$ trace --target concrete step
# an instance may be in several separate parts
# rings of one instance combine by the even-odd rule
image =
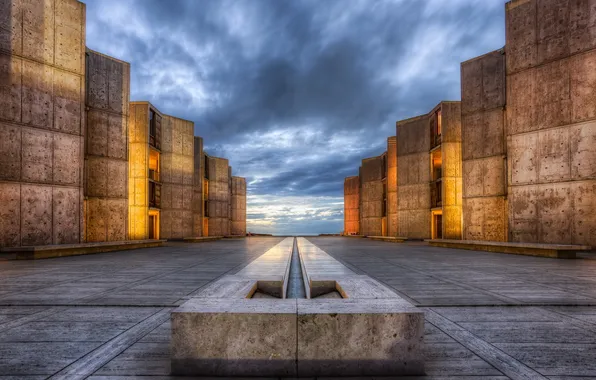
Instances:
[[[504,253],[554,258],[565,259],[575,259],[578,253],[591,251],[592,247],[588,246],[578,245],[546,244],[530,243],[501,242],[491,241],[455,240],[445,239],[430,239],[425,241],[432,246],[447,248],[461,249],[482,251]]]
[[[83,243],[75,244],[50,245],[4,248],[0,248],[0,254],[13,257],[18,260],[24,260],[54,258],[69,256],[92,254],[116,251],[129,250],[143,248],[157,247],[162,246],[165,240],[132,240],[128,241],[108,242]]]

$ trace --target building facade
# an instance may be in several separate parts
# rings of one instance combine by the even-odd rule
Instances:
[[[148,102],[130,102],[130,64],[88,49],[85,45],[85,4],[75,0],[37,1],[1,0],[0,6],[0,198],[0,248],[164,238],[173,239],[204,236],[203,227],[205,213],[203,200],[204,158],[202,139],[194,136],[194,123],[163,114]],[[246,191],[244,186],[244,196],[237,194],[235,210],[246,210]],[[242,233],[242,218],[247,213],[235,212],[236,234]],[[229,221],[233,216],[229,195],[226,207]]]
[[[435,238],[519,242],[596,245],[596,117],[596,45],[594,17],[596,10],[590,1],[564,2],[537,0],[515,0],[506,4],[506,44],[504,48],[461,63],[462,102],[443,102],[429,114],[397,122],[397,184],[389,184],[388,194],[397,186],[398,236],[416,239]]]

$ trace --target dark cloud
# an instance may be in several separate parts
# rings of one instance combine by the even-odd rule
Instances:
[[[195,122],[196,134],[204,137],[206,149],[214,155],[229,157],[235,174],[248,177],[250,194],[272,202],[283,201],[284,197],[328,197],[337,201],[334,210],[340,210],[344,176],[356,175],[361,158],[384,152],[386,137],[395,134],[395,121],[427,112],[442,99],[457,100],[459,96],[459,62],[501,47],[504,37],[504,0],[453,0],[447,6],[443,0],[306,0],[290,1],[268,0],[87,0],[88,36],[87,44],[92,48],[132,63],[132,100],[150,100],[163,111]],[[324,214],[310,213],[308,224],[299,215],[285,220],[280,215],[273,220],[271,230],[285,233],[321,229],[340,231],[342,217],[324,210]],[[266,213],[256,209],[258,204],[254,199],[248,214],[255,220],[267,220]]]

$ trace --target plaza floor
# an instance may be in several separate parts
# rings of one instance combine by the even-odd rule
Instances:
[[[364,239],[323,237],[309,240],[355,271],[378,279],[426,312],[426,366],[428,376],[415,379],[538,379],[575,380],[596,378],[596,261],[590,257],[574,260],[561,260],[428,247],[422,243],[395,244]],[[172,243],[160,248],[34,261],[0,260],[0,380],[15,379],[169,379],[169,312],[208,284],[226,273],[234,273],[283,239],[254,237],[195,244]]]

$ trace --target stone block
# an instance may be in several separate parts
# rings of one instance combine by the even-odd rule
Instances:
[[[571,100],[571,115],[570,117],[572,122],[580,122],[596,118],[596,51],[593,51],[571,58],[569,71],[571,92],[570,96]]]
[[[54,60],[55,34],[54,5],[54,0],[43,0],[39,1],[31,0],[22,0],[23,16],[23,40],[22,53],[24,57],[49,64],[53,64]]]
[[[0,123],[0,169],[0,180],[19,181],[21,177],[21,127],[5,123]]]
[[[256,300],[193,298],[172,312],[171,369],[173,375],[234,376],[256,376],[289,377],[296,376],[297,321],[296,316],[297,309],[296,300],[262,299]]]
[[[52,186],[21,185],[21,243],[23,246],[42,245],[47,245],[52,244]]]
[[[56,69],[53,76],[54,84],[53,88],[54,92],[54,128],[63,132],[81,135],[81,112],[83,105],[82,88],[81,77],[77,75]]]
[[[127,161],[111,159],[106,159],[107,163],[107,196],[114,198],[126,198],[128,191],[128,163]]]
[[[13,247],[20,246],[21,242],[21,232],[20,225],[21,217],[20,184],[8,183],[0,183],[0,204],[3,204],[0,208],[0,247]]]
[[[109,75],[108,80],[108,109],[119,114],[127,114],[128,112],[129,91],[130,65],[126,63],[113,60],[109,60],[107,66]]]
[[[86,242],[101,242],[107,240],[106,234],[107,218],[106,202],[104,199],[96,198],[89,198],[86,202],[86,213],[85,211],[86,221],[85,225],[86,231]]]
[[[77,188],[55,187],[52,193],[52,220],[53,244],[72,244],[80,242],[79,203],[80,190]]]
[[[53,100],[53,69],[40,63],[29,61],[23,61],[22,82],[22,123],[41,128],[48,129],[53,128],[53,111],[54,107]]]
[[[128,216],[128,203],[127,199],[110,199],[106,201],[108,214],[107,241],[122,241],[127,240],[128,236],[127,232]]]
[[[592,215],[596,215],[596,180],[590,180],[588,181],[577,181],[571,185],[573,198],[574,212],[572,224],[572,238],[573,244],[586,244],[596,248],[596,224]]]
[[[86,195],[92,197],[108,197],[108,180],[109,176],[108,169],[108,160],[102,157],[87,157],[86,164]]]
[[[17,122],[21,122],[21,115],[22,79],[22,60],[18,58],[9,56],[4,54],[0,54],[0,119]]]
[[[108,142],[112,143],[108,136],[108,114],[94,109],[92,109],[87,112],[87,127],[86,131],[87,135],[86,142],[87,140],[87,148],[86,155],[103,156],[108,156]]]
[[[127,149],[127,139],[128,117],[111,114],[108,117],[108,149],[107,153],[109,157],[126,160],[128,160]]]
[[[506,58],[507,62],[506,64],[508,73],[512,73],[534,66],[537,61],[537,13],[535,0],[523,3],[514,5],[507,7],[506,12]]]
[[[512,135],[530,131],[534,125],[534,106],[535,102],[534,98],[536,93],[536,85],[533,74],[534,70],[528,70],[507,77],[507,105],[506,109],[507,125],[507,134]]]
[[[86,101],[88,106],[95,108],[104,110],[107,109],[108,97],[108,81],[107,60],[104,56],[90,51],[87,57],[87,97]]]
[[[569,133],[571,160],[571,178],[575,179],[592,178],[596,177],[596,122],[593,121],[588,123],[573,126],[569,128]]]
[[[556,182],[570,179],[569,131],[567,127],[541,131],[538,135],[538,145],[539,149],[537,166],[538,168],[538,179],[542,182]]]
[[[82,137],[60,133],[54,133],[53,140],[53,183],[64,185],[72,185],[76,186],[80,185],[80,181],[81,169],[83,165],[81,156],[82,142]]]
[[[477,112],[472,114],[462,115],[462,137],[463,141],[462,148],[462,154],[463,160],[468,160],[483,157],[484,153],[485,140],[484,137],[484,112]]]
[[[22,164],[21,179],[26,182],[49,183],[52,181],[52,174],[53,134],[42,130],[26,128],[22,128]]]
[[[539,142],[538,133],[533,133],[531,134],[517,135],[512,137],[510,141],[510,145],[508,149],[511,163],[511,176],[512,184],[524,184],[535,183],[538,181],[539,149]]]
[[[83,6],[80,2],[73,0],[55,0],[56,16],[56,24],[70,27],[77,30],[82,30],[84,25],[84,15]]]
[[[506,170],[504,157],[500,156],[495,156],[482,160],[484,169],[483,184],[483,195],[488,196],[504,195],[506,190]]]
[[[22,55],[23,22],[22,16],[23,14],[22,1],[18,0],[14,0],[12,1],[4,1],[0,3],[0,50],[4,50],[16,55]]]
[[[336,376],[375,376],[420,375],[424,374],[423,346],[424,324],[424,313],[405,305],[397,300],[373,299],[319,299],[303,300],[299,299],[297,303],[298,321],[297,358],[298,376],[303,377]]]
[[[55,61],[56,66],[78,74],[83,74],[83,56],[84,36],[81,30],[78,30],[69,26],[61,25],[56,25],[56,38]]]

